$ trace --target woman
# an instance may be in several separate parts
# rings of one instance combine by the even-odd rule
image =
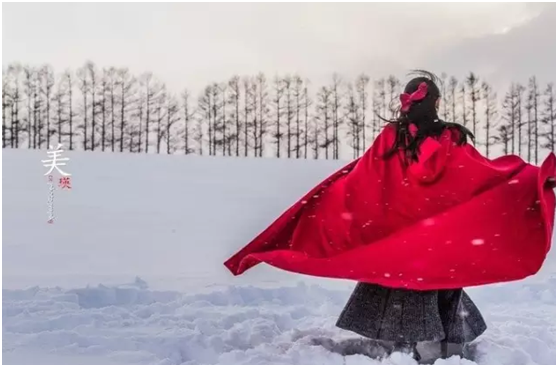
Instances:
[[[486,330],[486,325],[477,307],[462,289],[433,291],[415,291],[389,288],[367,283],[359,283],[355,289],[337,322],[337,326],[369,338],[388,342],[393,350],[412,353],[415,359],[421,359],[416,346],[419,341],[440,341],[439,356],[446,358],[450,355],[448,344],[453,344],[453,352],[461,355],[463,343],[472,341]],[[433,75],[414,78],[406,85],[404,94],[400,95],[401,105],[399,119],[388,122],[398,131],[397,137],[392,147],[386,153],[385,157],[388,158],[403,150],[406,161],[402,164],[408,164],[420,155],[420,145],[426,137],[439,137],[446,129],[453,129],[457,134],[457,143],[462,145],[466,143],[468,137],[473,138],[472,133],[461,125],[447,123],[440,120],[437,113],[441,95]],[[410,126],[414,122],[417,128],[414,140],[411,135]]]
[[[555,207],[555,156],[551,153],[539,168],[514,155],[491,160],[484,157],[466,140],[473,135],[461,125],[441,121],[437,114],[440,92],[431,74],[422,72],[422,76],[413,79],[405,86],[398,118],[389,122],[366,153],[326,179],[293,205],[256,238],[224,263],[237,276],[262,261],[288,271],[317,276],[355,280],[359,283],[337,322],[338,326],[369,338],[389,342],[394,350],[409,351],[418,359],[417,343],[423,341],[440,342],[439,355],[447,357],[449,345],[460,347],[483,333],[486,326],[478,310],[462,288],[521,279],[536,273],[540,268],[550,247]]]

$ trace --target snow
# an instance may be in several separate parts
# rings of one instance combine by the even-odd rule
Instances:
[[[54,223],[48,224],[47,203],[49,192],[41,161],[47,157],[45,152],[3,149],[3,362],[7,364],[415,364],[410,355],[396,353],[386,358],[380,350],[369,350],[357,335],[335,328],[335,322],[353,287],[353,282],[315,278],[284,272],[265,265],[258,266],[240,277],[232,277],[222,265],[223,261],[268,225],[272,220],[316,183],[345,162],[261,159],[246,159],[70,152],[66,171],[72,174],[72,190],[56,189],[53,201]],[[453,357],[435,364],[555,364],[556,257],[554,248],[538,275],[518,282],[473,288],[467,291],[481,310],[488,324],[488,331],[473,344],[474,360]]]

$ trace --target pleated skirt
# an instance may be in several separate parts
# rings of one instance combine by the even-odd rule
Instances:
[[[388,288],[373,284],[363,283],[358,283],[340,316],[337,322],[337,327],[354,332],[368,338],[386,341],[403,342],[446,341],[450,343],[464,343],[472,341],[486,330],[486,324],[479,310],[463,289],[431,291],[418,291]]]

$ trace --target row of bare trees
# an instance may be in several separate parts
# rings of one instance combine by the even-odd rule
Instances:
[[[276,76],[270,80],[262,73],[252,76],[234,76],[225,82],[208,84],[195,99],[187,89],[178,95],[168,90],[164,84],[149,72],[135,77],[127,68],[100,68],[88,61],[82,68],[57,75],[49,65],[38,67],[24,66],[14,63],[3,69],[2,117],[3,147],[43,149],[60,142],[69,149],[93,150],[141,153],[189,154],[235,156],[339,159],[360,156],[379,132],[384,123],[378,116],[392,117],[397,106],[397,97],[403,87],[395,76],[373,80],[364,74],[349,82],[335,73],[328,84],[315,86],[299,75]],[[442,74],[440,80],[442,95],[440,117],[447,121],[454,121],[469,127],[477,137],[476,143],[487,156],[503,153],[520,155],[532,162],[539,162],[543,151],[554,151],[556,112],[554,83],[541,86],[534,76],[524,85],[512,83],[507,92],[500,100],[489,83],[471,72],[462,80]]]

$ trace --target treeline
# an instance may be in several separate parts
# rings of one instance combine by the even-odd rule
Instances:
[[[375,138],[384,124],[378,115],[389,118],[395,114],[402,85],[394,75],[374,80],[363,74],[351,81],[334,74],[327,85],[314,86],[300,75],[286,75],[269,78],[262,73],[252,76],[233,76],[228,81],[209,84],[195,97],[186,89],[177,95],[150,73],[135,76],[126,68],[100,68],[88,61],[83,67],[58,74],[48,65],[37,67],[12,64],[3,69],[2,110],[2,140],[4,148],[44,149],[59,142],[71,150],[96,150],[118,152],[212,155],[235,156],[339,159],[360,156]],[[488,156],[495,153],[518,154],[532,162],[539,162],[542,150],[554,151],[556,112],[554,83],[541,84],[534,76],[524,85],[512,82],[506,94],[499,99],[491,85],[472,72],[463,80],[441,74],[442,98],[439,117],[466,125],[475,134],[477,147]]]

